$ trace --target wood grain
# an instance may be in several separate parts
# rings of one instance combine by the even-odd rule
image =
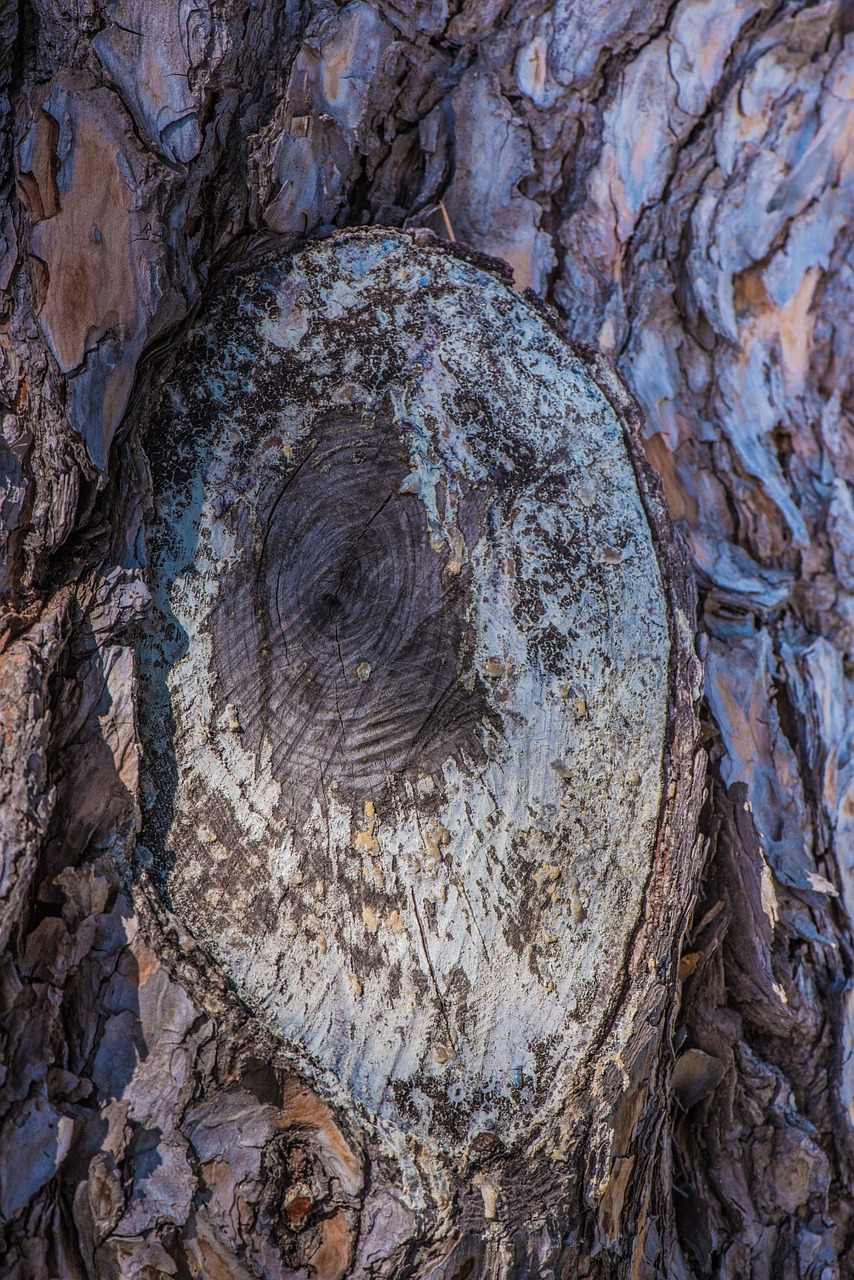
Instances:
[[[258,1015],[293,1044],[307,1069],[334,1099],[355,1095],[398,1155],[412,1138],[439,1148],[499,1130],[520,1139],[555,1121],[624,984],[627,950],[642,918],[660,817],[672,671],[667,599],[639,485],[613,406],[547,319],[489,270],[399,232],[344,233],[226,280],[195,327],[146,420],[157,510],[149,535],[152,589],[158,607],[141,673],[147,800],[143,847],[161,894],[214,956]]]
[[[430,777],[440,787],[445,760],[483,757],[476,726],[488,714],[485,685],[474,666],[473,637],[466,638],[465,607],[470,566],[452,572],[442,551],[432,546],[425,508],[406,483],[412,465],[390,412],[368,420],[348,408],[320,414],[292,466],[262,491],[258,504],[238,533],[241,552],[223,587],[228,602],[212,619],[213,662],[218,676],[217,710],[238,707],[243,742],[257,753],[269,742],[271,774],[291,781],[288,802],[296,816],[306,818],[315,799],[331,786],[353,803],[383,800],[388,788]],[[476,497],[459,503],[456,518],[473,532],[478,517]]]

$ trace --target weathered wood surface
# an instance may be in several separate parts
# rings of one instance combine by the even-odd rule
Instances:
[[[852,48],[849,6],[686,1],[640,6],[473,2],[453,11],[442,4],[202,4],[189,13],[147,4],[39,3],[0,11],[0,335],[3,640],[2,1050],[0,1174],[5,1272],[12,1277],[418,1275],[451,1280],[467,1275],[835,1276],[849,1266],[852,1216],[852,798],[851,219]],[[682,997],[671,1019],[648,1022],[652,1057],[631,1077],[601,1146],[602,1161],[541,1190],[542,1211],[512,1234],[514,1188],[534,1194],[521,1168],[483,1217],[490,1173],[476,1157],[417,1222],[399,1196],[399,1176],[307,1090],[223,987],[202,988],[188,937],[167,915],[137,915],[113,877],[112,860],[130,855],[139,818],[132,656],[146,602],[140,538],[149,480],[132,426],[121,423],[140,355],[194,307],[222,255],[265,227],[288,237],[360,222],[445,228],[440,198],[460,239],[511,262],[518,282],[555,302],[574,336],[612,354],[644,411],[644,438],[700,583],[711,794],[704,820],[710,855],[693,924],[673,938]]]
[[[656,844],[662,825],[672,821],[693,729],[673,688],[691,681],[692,629],[686,627],[679,579],[665,587],[621,421],[589,373],[543,316],[491,273],[400,232],[349,232],[227,280],[205,309],[140,425],[152,461],[155,514],[146,539],[154,610],[140,669],[140,728],[144,749],[142,857],[165,900],[218,961],[256,1014],[311,1062],[328,1097],[367,1109],[390,1151],[402,1159],[424,1147],[428,1182],[442,1150],[458,1165],[478,1136],[512,1148],[536,1130],[562,1160],[573,1124],[593,1127],[594,1089],[574,1122],[570,1095],[589,1088],[601,1047],[622,1060],[634,1030],[630,1010],[666,994],[656,977],[660,931],[644,928],[645,902],[660,898],[678,920],[691,887],[673,877]]]

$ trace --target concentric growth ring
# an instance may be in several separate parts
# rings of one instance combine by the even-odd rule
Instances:
[[[476,730],[483,711],[476,681],[472,692],[459,679],[468,664],[465,642],[465,574],[448,568],[449,555],[431,545],[424,506],[414,494],[400,491],[411,467],[394,425],[337,412],[320,418],[288,471],[245,528],[240,556],[213,619],[214,657],[223,708],[235,707],[246,742],[257,750],[264,738],[272,745],[272,769],[293,798],[307,800],[332,783],[350,797],[374,797],[395,779],[413,771],[436,773],[450,756],[482,754]]]

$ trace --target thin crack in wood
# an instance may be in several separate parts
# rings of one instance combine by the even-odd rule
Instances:
[[[327,1095],[364,1104],[391,1149],[403,1151],[408,1133],[442,1147],[498,1128],[510,1141],[555,1118],[624,987],[624,955],[643,913],[659,820],[671,641],[659,563],[620,420],[583,365],[533,307],[487,270],[399,232],[342,233],[223,282],[189,336],[146,427],[158,510],[147,537],[156,612],[142,656],[139,702],[145,757],[145,845],[154,851],[158,891],[212,953],[256,1014],[292,1042]]]

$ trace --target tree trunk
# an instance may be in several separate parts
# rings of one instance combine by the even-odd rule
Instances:
[[[846,1272],[852,1187],[851,840],[854,788],[850,729],[854,515],[849,454],[852,54],[847,6],[556,4],[273,6],[154,7],[141,0],[3,11],[1,281],[3,290],[2,755],[0,1210],[7,1277],[599,1277],[828,1277]],[[479,641],[525,589],[545,609],[568,583],[568,564],[590,588],[582,606],[559,605],[562,645],[530,675],[519,655],[546,639],[545,613],[519,623],[525,650]],[[406,473],[418,429],[440,448],[425,406],[451,383],[456,390],[434,527],[424,472]],[[599,638],[598,670],[645,670],[646,686],[603,677],[600,706],[566,663]],[[357,580],[336,556],[341,528],[390,568],[385,584]],[[276,681],[282,637],[304,647],[321,695]],[[362,649],[338,649],[343,680],[322,663],[335,606],[351,610]],[[506,767],[490,832],[471,797],[489,770],[489,732]],[[434,936],[452,934],[460,915],[459,969],[482,994],[469,997],[435,966]],[[404,1073],[383,1035],[385,1009],[401,1009],[421,1074]],[[442,816],[451,760],[476,840]],[[320,850],[312,805],[323,818],[349,804],[340,848]],[[504,555],[491,577],[475,552],[492,511]],[[536,551],[553,528],[570,529],[547,580]],[[245,822],[236,830],[217,797],[244,779]],[[357,859],[348,904],[359,934],[330,889],[345,878],[345,844]],[[519,778],[559,819],[515,813]],[[513,880],[510,857],[472,869],[488,840],[522,851]],[[299,605],[271,641],[261,631],[280,596]],[[572,977],[588,946],[601,957],[585,996]],[[387,637],[404,634],[407,663],[384,675]],[[539,756],[522,712],[547,707]],[[323,995],[293,1012],[311,967]],[[286,780],[291,814],[263,797]],[[568,814],[591,832],[585,865]],[[403,871],[407,821],[422,842]],[[692,707],[704,686],[699,741]],[[370,743],[395,755],[378,767]]]

